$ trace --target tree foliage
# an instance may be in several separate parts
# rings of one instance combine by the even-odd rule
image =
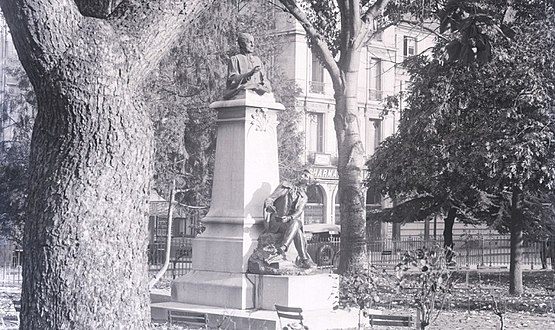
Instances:
[[[448,258],[444,249],[436,245],[428,248],[420,248],[413,251],[405,251],[401,257],[400,263],[395,266],[398,290],[410,289],[414,289],[414,302],[421,315],[420,325],[420,329],[426,329],[434,320],[433,316],[437,317],[440,311],[442,310],[447,299],[451,294],[453,283],[452,273],[448,266]]]
[[[416,203],[424,216],[413,213],[414,218],[394,219],[398,221],[421,220],[430,214],[456,206],[461,219],[470,222],[482,221],[489,214],[489,223],[502,224],[501,193],[516,185],[528,194],[524,202],[530,205],[530,220],[535,219],[542,208],[534,209],[531,205],[540,205],[538,194],[546,194],[553,183],[553,146],[549,141],[553,138],[552,83],[553,51],[545,45],[553,44],[553,36],[546,32],[550,29],[548,16],[518,19],[512,27],[519,31],[512,42],[500,37],[493,39],[497,53],[489,63],[466,65],[459,62],[445,62],[442,51],[446,41],[438,44],[433,58],[421,56],[405,64],[411,76],[411,91],[407,99],[409,106],[404,112],[396,135],[386,140],[369,163],[370,175],[368,184],[394,199],[412,201],[399,205],[401,209]]]
[[[349,1],[306,1],[280,0],[283,10],[289,13],[299,22],[306,32],[308,43],[330,75],[333,87],[336,106],[334,120],[338,150],[338,165],[342,234],[342,256],[339,268],[340,272],[364,262],[366,254],[363,242],[366,237],[365,228],[365,196],[362,192],[362,172],[364,164],[364,152],[360,129],[357,123],[362,122],[363,113],[359,109],[357,101],[358,75],[362,48],[375,36],[388,27],[406,21],[417,24],[422,28],[430,30],[429,23],[435,18],[442,17],[446,23],[442,25],[451,27],[451,34],[465,45],[472,44],[481,38],[482,32],[472,28],[482,23],[478,17],[483,14],[477,11],[476,6],[460,6],[451,1],[446,4],[441,1],[426,1],[414,2],[405,0]],[[467,57],[464,63],[470,62],[470,56],[459,52],[450,52],[457,58]],[[468,24],[461,24],[463,20],[470,18]]]
[[[208,107],[210,103],[219,99],[225,87],[228,57],[238,52],[237,39],[238,32],[247,32],[254,35],[257,46],[255,51],[263,60],[277,99],[285,104],[287,108],[286,112],[280,114],[278,131],[280,170],[283,178],[291,179],[302,165],[299,156],[302,152],[302,141],[298,126],[299,114],[292,108],[296,88],[288,84],[279,68],[274,65],[272,59],[279,51],[280,37],[272,33],[274,21],[273,13],[274,7],[266,3],[262,5],[252,0],[227,0],[212,3],[210,8],[193,23],[161,64],[145,89],[156,130],[155,138],[154,187],[163,195],[168,192],[171,181],[176,180],[176,185],[183,193],[179,195],[180,202],[192,205],[208,205],[210,194],[215,148],[215,138],[216,112]]]
[[[397,211],[387,211],[381,215],[385,218],[409,213],[401,210],[411,207],[424,217],[454,207],[460,220],[484,222],[514,236],[514,255],[511,262],[518,262],[518,248],[522,242],[522,233],[547,235],[553,216],[553,189],[555,182],[555,147],[552,142],[555,136],[554,111],[554,34],[553,5],[538,1],[513,1],[511,5],[512,17],[509,28],[516,33],[512,40],[494,31],[485,31],[495,52],[487,63],[477,59],[475,62],[446,60],[444,48],[452,42],[446,39],[438,43],[432,57],[420,56],[405,64],[411,76],[411,91],[407,98],[409,106],[404,111],[397,134],[387,140],[368,164],[370,172],[368,184],[398,201]],[[507,6],[508,3],[492,1],[489,8],[504,12],[497,5]],[[395,221],[411,221],[409,217]]]
[[[31,85],[20,64],[12,58],[3,68],[6,75],[17,82],[17,89],[13,93],[4,93],[4,113],[10,118],[5,118],[5,122],[11,127],[2,127],[11,132],[11,139],[2,141],[0,160],[0,234],[19,244],[21,243],[25,213],[24,207],[27,194],[27,188],[29,172],[29,155],[32,127],[36,110],[36,102],[34,92]]]

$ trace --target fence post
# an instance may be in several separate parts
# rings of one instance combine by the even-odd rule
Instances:
[[[466,267],[469,268],[470,268],[470,249],[469,240],[467,240],[466,243]]]
[[[529,259],[530,259],[531,270],[535,269],[534,268],[534,258],[537,254],[535,253],[539,251],[536,249],[537,245],[536,242],[530,242],[532,246],[533,253],[531,254],[529,253],[527,254]],[[526,254],[526,249],[525,252]]]
[[[493,246],[492,242],[490,242],[489,247],[489,253],[490,267],[493,267],[493,257],[492,252],[493,254],[492,248],[492,244]]]
[[[482,268],[485,267],[484,258],[484,248],[485,242],[483,234],[481,237],[481,244],[480,251],[481,259],[481,263],[480,265]]]

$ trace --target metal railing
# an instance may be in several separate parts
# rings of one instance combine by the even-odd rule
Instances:
[[[21,266],[15,266],[11,263],[6,263],[0,266],[0,286],[20,286],[22,282],[22,271]]]
[[[192,270],[192,238],[188,237],[173,237],[170,252],[170,263],[168,269],[164,275],[164,278],[175,278],[184,275]],[[165,257],[166,243],[162,241],[149,244],[148,255],[149,273],[154,273],[163,267]]]
[[[324,94],[325,90],[325,82],[311,81],[309,83],[309,91],[312,93]]]
[[[22,250],[18,248],[13,244],[5,242],[7,243],[0,243],[0,286],[20,286],[22,281],[22,272],[21,268],[22,260]]]
[[[510,240],[508,236],[498,235],[454,239],[455,259],[457,266],[471,268],[508,268],[510,261]],[[443,240],[425,240],[420,237],[403,237],[398,240],[387,239],[370,241],[366,243],[368,254],[368,263],[385,268],[390,268],[399,263],[404,252],[423,248],[428,248],[434,245],[443,246]],[[173,240],[170,255],[170,265],[164,277],[171,279],[184,275],[192,270],[192,238],[182,237]],[[341,253],[339,237],[333,237],[323,240],[312,240],[308,242],[308,252],[321,269],[333,269],[337,267]],[[0,266],[0,286],[20,286],[22,282],[21,259],[21,250],[13,250],[13,246],[0,244],[0,250],[4,257]],[[548,249],[546,242],[524,240],[522,260],[524,268],[531,269],[539,269],[555,261],[555,242],[553,241]],[[148,256],[149,272],[154,273],[163,266],[165,254],[165,242],[158,242],[149,245]],[[11,254],[5,251],[12,249]]]
[[[368,91],[369,95],[368,93],[369,100],[382,101],[383,99],[383,92],[382,90],[370,89]]]
[[[476,268],[508,268],[510,263],[510,237],[503,235],[497,236],[485,236],[466,239],[462,238],[454,239],[454,247],[455,255],[454,260],[459,267]],[[404,251],[412,251],[422,248],[429,248],[435,245],[443,246],[443,240],[425,240],[419,237],[404,237],[397,240],[388,239],[384,240],[375,240],[367,242],[368,263],[381,267],[393,267],[400,262]],[[524,267],[528,269],[540,269],[548,263],[546,259],[550,257],[553,264],[555,257],[555,247],[547,248],[545,242],[525,240],[523,246],[522,262]],[[321,246],[326,245],[330,246],[334,252],[335,263],[340,255],[340,243],[338,239],[333,238],[328,240],[312,241],[308,243],[309,251],[317,251]],[[321,264],[320,256],[313,253],[312,257],[317,264]]]

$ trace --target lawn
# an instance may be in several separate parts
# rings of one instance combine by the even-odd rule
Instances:
[[[504,321],[504,329],[555,329],[555,294],[552,290],[555,286],[555,271],[525,271],[522,276],[525,287],[525,293],[520,296],[511,296],[508,292],[509,275],[507,268],[502,270],[458,271],[453,274],[455,282],[454,287],[444,301],[437,306],[438,312],[433,314],[431,325],[427,329],[439,330],[474,329],[500,329],[500,317],[493,312],[496,301]],[[381,287],[380,302],[375,306],[387,314],[417,315],[412,293],[408,290],[395,291],[388,288]],[[378,329],[388,330],[395,328],[378,327]]]

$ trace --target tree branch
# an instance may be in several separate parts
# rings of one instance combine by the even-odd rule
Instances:
[[[339,90],[343,85],[339,68],[330,50],[325,42],[310,22],[305,14],[297,5],[295,0],[279,0],[285,7],[287,11],[296,18],[296,19],[302,26],[306,32],[308,37],[311,42],[313,49],[317,51],[324,65],[330,74],[334,87],[334,89]]]
[[[157,63],[164,54],[160,49],[167,49],[176,42],[185,25],[197,16],[198,12],[204,8],[203,4],[214,0],[161,0],[157,1],[143,0],[95,0],[90,6],[79,0],[82,11],[92,17],[86,17],[82,15],[75,1],[67,0],[0,0],[0,6],[5,16],[21,61],[32,81],[39,81],[57,67],[69,49],[87,44],[92,48],[105,46],[98,43],[98,36],[114,33],[114,41],[119,40],[119,46],[123,48],[129,64],[130,77],[139,76],[152,67],[152,63]]]
[[[91,17],[100,18],[104,18],[108,17],[111,13],[123,0],[74,0],[79,9],[82,15]]]
[[[361,18],[361,19],[364,23],[368,23],[372,21],[388,4],[390,0],[377,0],[373,5],[369,7],[367,11],[365,12]]]
[[[48,0],[0,0],[0,6],[10,30],[14,44],[20,59],[29,77],[36,81],[42,76],[54,68],[55,64],[64,53],[72,44],[73,31],[78,30],[82,17],[74,1],[68,0],[60,0],[56,1]]]
[[[162,0],[154,2],[149,0],[125,0],[115,10],[109,18],[109,22],[113,25],[123,42],[131,68],[131,77],[142,74],[151,67],[153,63],[157,63],[165,53],[158,50],[162,49],[168,49],[176,43],[185,26],[198,16],[201,11],[206,8],[207,4],[215,0],[194,0],[190,1],[176,0]]]
[[[375,19],[383,10],[388,4],[390,0],[377,0],[373,5],[368,8],[366,12],[362,15],[361,20],[364,24],[362,26],[361,31],[357,34],[355,42],[357,45],[362,44],[367,40],[369,35],[373,30],[372,24]]]

